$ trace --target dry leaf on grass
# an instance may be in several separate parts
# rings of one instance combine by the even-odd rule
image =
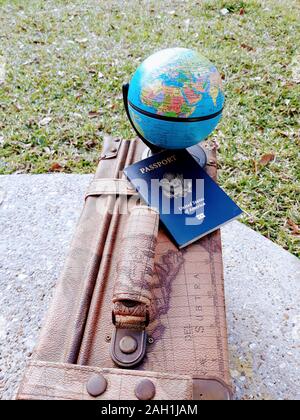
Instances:
[[[269,154],[264,154],[260,159],[258,163],[262,166],[266,166],[267,164],[275,159],[275,154],[273,153],[267,153]]]
[[[254,48],[251,46],[244,43],[243,42],[240,46],[248,51],[254,51]]]
[[[92,119],[93,118],[95,118],[101,115],[99,111],[89,111],[88,116],[88,117]]]
[[[53,172],[59,172],[63,170],[63,168],[59,163],[55,162],[51,164],[50,171]]]
[[[85,143],[86,148],[90,149],[96,146],[97,144],[97,142],[93,139],[91,140],[89,140],[86,142]]]
[[[258,171],[258,165],[257,161],[253,160],[252,162],[253,166],[253,170],[256,175]]]
[[[292,229],[292,234],[295,235],[299,235],[300,233],[300,229],[299,227],[292,219],[288,218],[287,221],[288,226]]]

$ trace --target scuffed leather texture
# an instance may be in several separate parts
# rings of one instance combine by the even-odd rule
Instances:
[[[230,386],[228,358],[220,231],[215,232],[182,250],[178,250],[160,226],[157,238],[154,262],[154,275],[151,280],[150,324],[147,328],[147,332],[153,342],[148,345],[145,359],[137,369],[141,371],[139,375],[143,376],[145,371],[197,377],[216,377]],[[110,356],[110,346],[109,339],[114,328],[112,321],[112,299],[119,258],[123,251],[122,244],[129,215],[124,209],[128,206],[130,210],[138,204],[138,196],[116,195],[105,194],[89,195],[86,200],[61,277],[58,282],[51,305],[33,356],[34,361],[73,364],[75,370],[84,372],[95,367],[104,369],[116,367]],[[100,160],[94,179],[125,179],[122,171],[124,167],[140,159],[145,146],[139,141],[116,141],[118,151],[114,153],[114,139],[108,139],[108,144],[103,144],[105,152]],[[212,176],[216,176],[216,160],[214,151],[209,151],[208,171]],[[36,380],[31,382],[32,390],[48,386],[46,377],[39,375]],[[76,393],[71,382],[68,398],[73,398]],[[132,385],[128,384],[126,399],[132,397]],[[24,397],[21,385],[19,397]],[[102,398],[110,398],[106,392]],[[59,379],[57,385],[58,389],[61,385]],[[25,378],[30,376],[27,370]],[[162,398],[158,391],[157,398]],[[25,395],[30,398],[30,392]]]
[[[137,400],[135,393],[136,386],[144,379],[148,379],[154,384],[155,390],[155,395],[153,399],[170,400],[181,400],[202,399],[208,389],[207,398],[214,399],[212,390],[215,388],[219,396],[225,399],[229,398],[230,394],[224,384],[214,379],[193,379],[186,375],[181,375],[119,369],[105,369],[73,365],[42,362],[30,362],[27,369],[22,383],[19,390],[19,394],[18,399],[23,400],[34,399],[53,400],[57,399],[88,400]],[[95,397],[90,395],[87,390],[86,386],[92,375],[102,374],[107,382],[106,391],[101,395]]]
[[[158,213],[154,210],[144,205],[138,205],[132,208],[126,224],[121,242],[121,251],[117,258],[113,297],[115,320],[116,326],[120,328],[128,328],[141,329],[145,327],[152,299],[152,280],[154,276],[154,266],[155,250],[157,242],[159,219]],[[127,304],[128,300],[131,305]]]
[[[153,382],[156,388],[155,399],[191,399],[192,395],[192,379],[186,376],[166,374],[160,374],[153,372],[144,372],[131,370],[117,369],[106,369],[87,367],[80,367],[75,365],[34,362],[30,364],[27,370],[22,384],[19,390],[19,399],[67,399],[84,400],[101,399],[118,400],[137,399],[134,392],[136,384],[143,379],[148,378]],[[107,390],[101,395],[95,398],[89,395],[86,389],[86,385],[92,374],[102,373],[108,382]]]
[[[121,179],[108,179],[102,178],[104,179],[94,179],[91,183],[86,194],[86,198],[89,196],[98,196],[107,194],[108,195],[112,194],[115,195],[137,195],[137,193],[129,183],[127,180]]]

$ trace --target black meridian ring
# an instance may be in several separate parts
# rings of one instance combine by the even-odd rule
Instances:
[[[149,142],[143,137],[141,133],[139,133],[133,122],[129,112],[128,103],[128,98],[129,84],[127,83],[128,84],[123,84],[122,88],[123,100],[126,113],[129,120],[133,128],[137,135],[144,143],[148,148],[152,150],[153,153],[157,153],[163,150],[162,148],[155,145]]]
[[[161,115],[154,114],[150,112],[144,110],[138,107],[128,100],[128,104],[135,110],[140,113],[151,118],[167,121],[176,122],[196,122],[208,120],[212,119],[216,117],[222,113],[224,107],[223,107],[218,111],[215,113],[205,116],[193,117],[187,118],[173,117]]]

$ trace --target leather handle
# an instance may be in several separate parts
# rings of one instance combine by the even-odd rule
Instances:
[[[133,367],[138,365],[143,360],[146,350],[147,334],[145,329],[149,322],[149,309],[152,297],[151,288],[154,272],[154,262],[155,250],[158,232],[159,217],[156,211],[144,205],[138,205],[132,209],[122,238],[121,247],[116,270],[116,278],[113,295],[113,321],[115,328],[112,337],[110,351],[112,359],[116,364],[122,367]]]
[[[116,274],[113,297],[113,317],[115,325],[119,328],[139,329],[143,329],[149,321],[148,316],[148,311],[151,301],[151,284],[154,272],[154,263],[155,249],[158,233],[159,215],[155,210],[144,205],[139,205],[132,208],[123,236],[121,250],[117,263]]]

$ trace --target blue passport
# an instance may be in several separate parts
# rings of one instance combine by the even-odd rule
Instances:
[[[171,235],[178,247],[182,248],[197,240],[237,217],[243,212],[232,200],[204,170],[187,150],[166,150],[127,167],[124,172],[141,197],[149,206],[158,210],[161,221]]]

